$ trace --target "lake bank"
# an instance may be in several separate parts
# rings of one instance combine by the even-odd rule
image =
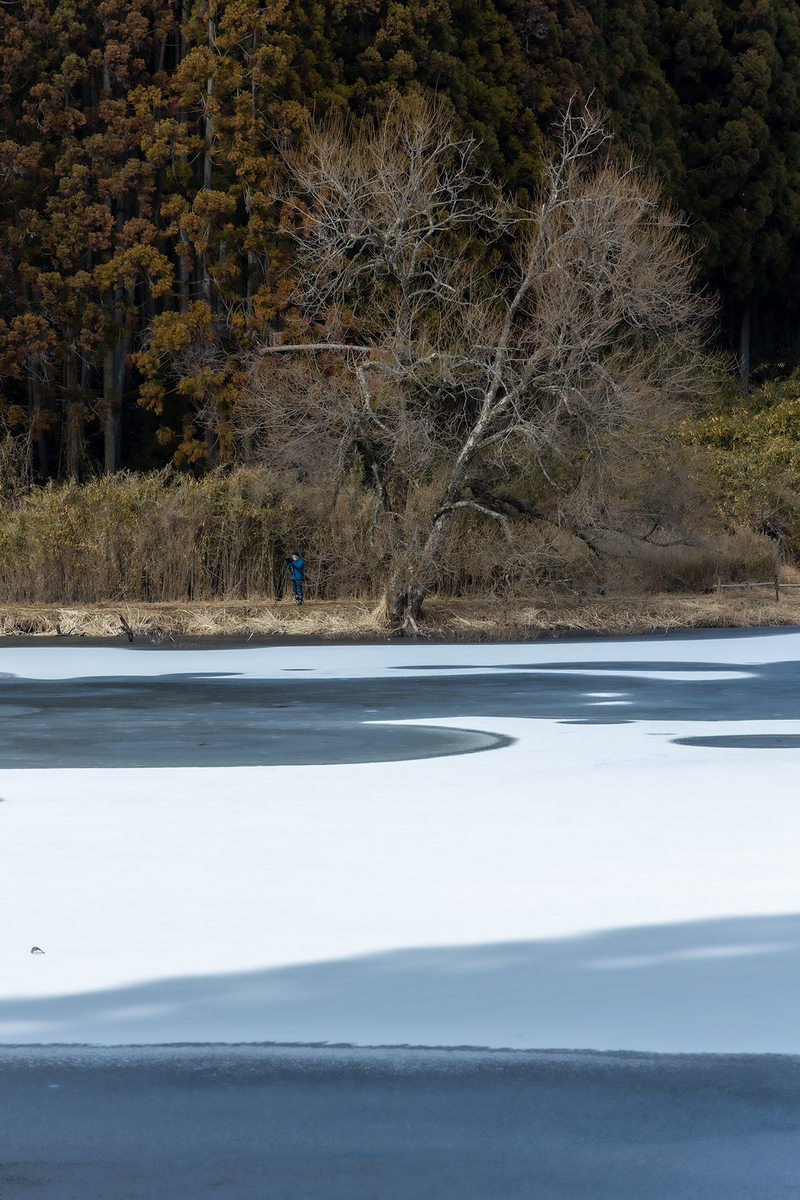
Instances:
[[[800,625],[800,588],[782,588],[778,601],[771,585],[703,594],[584,597],[549,594],[533,602],[470,599],[440,600],[434,597],[426,604],[422,632],[425,637],[449,642],[532,641],[545,637],[642,635],[678,630],[764,628]],[[308,601],[301,609],[289,601],[253,600],[147,603],[121,600],[89,605],[0,604],[0,638],[116,638],[160,643],[180,638],[313,639],[324,641],[384,641],[398,635],[385,623],[377,600]]]

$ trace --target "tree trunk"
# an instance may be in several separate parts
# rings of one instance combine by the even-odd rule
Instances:
[[[402,578],[395,576],[390,580],[383,600],[391,623],[397,627],[400,634],[420,635],[419,624],[422,617],[422,607],[430,587],[419,580],[415,572]]]
[[[103,408],[104,464],[105,474],[112,475],[116,473],[118,465],[117,450],[121,424],[121,398],[115,388],[116,374],[115,364],[116,352],[114,348],[108,348],[106,352],[104,362],[103,388],[104,394]]]
[[[751,322],[752,310],[752,301],[749,297],[743,309],[741,318],[740,331],[739,365],[741,389],[743,393],[747,394],[749,390]]]
[[[84,417],[85,410],[83,398],[86,390],[86,378],[88,374],[88,365],[85,361],[81,363],[81,377],[79,385],[78,372],[78,361],[76,353],[72,351],[68,355],[65,366],[66,420],[65,424],[66,456],[67,473],[71,483],[78,484],[80,479],[80,467],[83,455]]]
[[[206,460],[209,466],[214,467],[219,464],[219,442],[215,428],[209,421],[206,421],[204,432],[204,439],[206,451]]]
[[[178,234],[178,244],[176,248],[178,259],[179,289],[179,312],[184,313],[188,312],[190,299],[190,286],[192,257],[187,233],[181,225]],[[179,63],[183,62],[189,53],[189,43],[183,31],[188,23],[190,14],[188,3],[183,3],[181,11],[181,19],[177,58]],[[177,119],[181,129],[180,140],[185,142],[186,132],[188,125],[188,111],[182,108],[178,110]],[[188,163],[187,155],[182,153],[177,156],[182,163]]]
[[[440,555],[446,535],[455,515],[455,507],[473,463],[491,427],[492,417],[492,392],[485,397],[482,413],[457,457],[446,489],[433,520],[425,542],[418,554],[411,554],[408,566],[391,579],[384,598],[386,607],[392,621],[399,624],[402,619],[401,633],[410,626],[415,633],[420,633],[417,624],[421,617],[424,600],[430,591],[436,576],[436,563]]]
[[[435,581],[437,572],[437,562],[448,530],[455,515],[454,510],[437,513],[424,544],[418,551],[411,550],[407,552],[404,563],[391,575],[384,597],[384,603],[391,622],[400,627],[401,634],[410,630],[415,635],[420,634],[418,624],[422,618],[423,604]],[[455,495],[458,490],[452,479],[445,496]]]
[[[81,404],[71,404],[67,411],[67,471],[70,482],[76,485],[80,482],[80,467],[83,455],[84,418]]]
[[[104,465],[106,474],[116,474],[120,461],[122,423],[122,401],[124,393],[128,355],[130,348],[130,337],[122,335],[114,347],[109,348],[106,352],[104,364]]]
[[[44,483],[49,477],[49,458],[46,434],[42,426],[40,424],[37,430],[37,448],[40,472],[40,478]]]
[[[41,356],[37,354],[28,355],[26,383],[29,431],[28,444],[31,448],[35,439],[39,468],[39,480],[44,483],[49,477],[49,459],[46,435],[41,416],[41,376],[44,366]]]
[[[214,93],[214,77],[209,75],[206,82],[206,102],[204,126],[204,135],[205,141],[203,167],[203,190],[211,191],[213,163],[211,154],[214,134],[212,115],[212,104]],[[211,282],[207,249],[197,260],[201,297],[211,307]],[[216,44],[215,22],[208,20],[208,41],[210,50],[214,51]]]
[[[181,313],[188,313],[190,298],[190,288],[191,272],[188,264],[191,262],[191,254],[187,233],[181,226],[179,233],[179,243],[178,247],[179,263],[179,292],[180,300],[179,305]]]

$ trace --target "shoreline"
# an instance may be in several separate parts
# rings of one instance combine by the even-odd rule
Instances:
[[[377,601],[308,601],[301,609],[286,601],[217,601],[191,602],[106,602],[94,604],[0,604],[0,641],[39,643],[44,640],[67,644],[80,638],[153,646],[210,640],[239,641],[267,644],[383,643],[398,638],[398,631],[386,626]],[[566,638],[640,636],[707,630],[750,630],[800,626],[800,598],[775,600],[743,589],[742,593],[675,594],[651,596],[612,596],[588,599],[571,596],[547,596],[532,602],[515,602],[431,599],[425,606],[420,641],[453,643],[520,642]]]

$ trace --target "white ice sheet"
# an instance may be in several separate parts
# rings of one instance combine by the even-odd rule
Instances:
[[[769,632],[762,635],[682,639],[668,636],[652,640],[599,638],[584,641],[489,644],[432,645],[397,641],[377,645],[299,646],[295,645],[208,650],[175,650],[121,645],[117,647],[45,646],[0,648],[0,672],[33,679],[65,679],[82,677],[140,676],[197,673],[230,674],[262,679],[306,676],[313,678],[387,678],[412,675],[463,674],[471,670],[488,671],[512,665],[559,666],[571,663],[597,663],[605,675],[605,664],[640,664],[709,663],[724,666],[800,660],[800,632]]]
[[[380,952],[551,939],[651,925],[800,912],[800,805],[797,798],[800,750],[721,749],[674,745],[671,739],[710,732],[707,723],[666,720],[597,726],[483,716],[438,722],[511,735],[516,744],[493,752],[413,762],[309,767],[0,771],[0,1039],[7,1041],[58,1040],[58,1022],[3,1021],[4,1001],[53,998],[160,981],[317,964]],[[395,663],[505,662],[654,661],[655,644],[595,643],[520,647],[372,647],[145,653],[70,649],[1,651],[0,669],[39,678],[234,668],[253,674],[277,670],[279,662],[316,661],[319,674],[386,672]],[[800,656],[800,634],[781,637],[658,643],[663,661],[733,663],[784,660]],[[641,959],[650,967],[696,953],[694,947],[614,952],[581,975],[584,992]],[[355,1041],[377,1037],[375,1024],[352,1017],[326,1032],[317,1010],[290,1035],[301,1040],[348,1036]],[[485,1005],[471,1017],[470,1037],[481,1044],[520,1045],[518,1034]],[[236,1006],[222,1006],[198,1026],[197,1040],[238,1040]],[[439,1010],[403,1036],[403,1018],[387,1025],[395,1041],[443,1040]],[[766,951],[743,938],[720,948],[702,941],[699,952],[759,964]],[[714,722],[713,734],[798,732],[798,722]],[[98,1021],[82,1036],[88,1040],[119,1040],[120,1027]],[[156,1004],[147,1040],[175,1040],[174,1022],[160,1026]],[[658,1050],[657,1035],[644,1030],[636,1046]],[[523,1044],[543,1045],[541,1031],[530,1028]],[[279,1036],[265,1017],[260,1041]],[[752,1033],[763,1016],[752,1012]]]

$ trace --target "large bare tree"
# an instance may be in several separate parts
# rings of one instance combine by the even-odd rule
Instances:
[[[286,158],[293,190],[286,200],[286,232],[295,240],[293,309],[281,332],[266,339],[252,373],[248,417],[250,438],[262,431],[286,455],[303,442],[343,465],[356,445],[375,484],[377,505],[392,533],[386,604],[392,617],[415,627],[425,596],[435,584],[449,530],[465,511],[482,513],[512,536],[511,515],[563,522],[597,550],[604,478],[621,447],[629,452],[701,379],[711,305],[694,291],[694,266],[679,216],[663,207],[655,181],[614,155],[602,120],[587,110],[571,108],[562,119],[554,152],[544,159],[540,192],[525,210],[501,195],[475,166],[477,144],[455,136],[443,106],[412,98],[394,102],[379,125],[366,130],[334,118],[310,130],[306,144]],[[546,514],[507,489],[509,464],[524,461],[541,474],[555,500]],[[434,509],[413,504],[415,488],[434,477],[442,482]]]

